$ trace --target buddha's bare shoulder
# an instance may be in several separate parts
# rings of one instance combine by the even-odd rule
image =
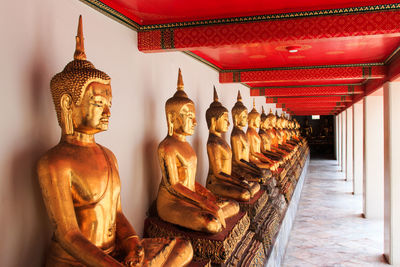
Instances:
[[[170,136],[166,136],[161,142],[158,147],[158,152],[164,154],[173,151],[176,143],[175,139]]]

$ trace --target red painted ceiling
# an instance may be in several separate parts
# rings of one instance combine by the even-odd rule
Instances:
[[[213,66],[220,71],[220,82],[241,82],[253,89],[250,94],[263,96],[257,89],[261,87],[286,87],[298,97],[300,92],[295,88],[301,86],[305,96],[314,95],[308,91],[315,90],[316,86],[330,86],[326,94],[341,95],[343,90],[336,92],[332,85],[352,84],[368,93],[377,89],[383,82],[382,75],[373,70],[368,73],[368,66],[385,63],[384,71],[394,77],[400,70],[400,63],[391,68],[389,59],[400,45],[400,6],[380,9],[371,9],[355,12],[351,8],[374,6],[389,4],[399,4],[398,1],[370,0],[304,0],[300,1],[286,0],[275,1],[269,0],[206,0],[199,2],[180,0],[83,0],[91,3],[99,1],[119,13],[139,24],[138,48],[144,52],[184,51]],[[310,70],[305,77],[297,79],[290,76],[280,79],[280,73],[285,74],[282,69],[301,69],[305,67],[316,69],[316,76]],[[318,77],[322,75],[319,68],[339,68],[344,64],[341,78]],[[346,66],[362,66],[362,75],[346,75]],[[274,18],[257,19],[247,22],[244,17],[268,15],[275,16]],[[228,80],[221,80],[221,75],[230,71],[234,72]],[[268,73],[256,75],[260,69],[275,72],[273,76]],[[312,13],[321,10],[336,10],[330,14]],[[292,54],[288,51],[289,46],[295,46],[298,51]],[[321,96],[321,87],[316,95]],[[350,99],[356,99],[348,92]],[[229,21],[211,21],[226,19]],[[244,19],[237,22],[236,18]]]
[[[140,25],[144,25],[179,22],[212,19],[236,17],[295,12],[314,10],[333,9],[395,3],[398,1],[377,0],[379,1],[365,0],[304,0],[300,1],[286,0],[275,1],[269,0],[250,0],[246,1],[240,0],[204,0],[200,2],[196,2],[183,0],[102,0],[100,1],[135,21]]]
[[[223,69],[244,69],[267,68],[285,67],[308,66],[333,65],[371,63],[383,62],[400,44],[400,36],[369,36],[367,37],[354,37],[351,39],[340,38],[327,41],[315,40],[304,42],[293,42],[275,44],[267,43],[257,43],[219,47],[215,48],[205,48],[191,51],[195,54],[219,67]],[[290,53],[285,48],[289,46],[299,46],[300,50],[295,53]]]

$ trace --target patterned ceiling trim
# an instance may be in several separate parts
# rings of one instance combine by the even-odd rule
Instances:
[[[315,107],[322,108],[327,108],[340,107],[344,107],[345,105],[345,103],[336,102],[322,103],[315,102],[311,102],[309,103],[277,103],[277,105],[284,105],[285,107],[294,108],[302,107],[303,108],[317,108]]]
[[[347,95],[317,95],[315,96],[291,96],[279,97],[269,96],[265,96],[266,100],[270,101],[272,99],[273,101],[277,101],[279,99],[293,99],[293,100],[313,98],[319,99],[336,97],[340,97],[341,99],[341,101],[346,101],[344,102],[350,101],[351,103],[351,96]],[[276,102],[270,102],[273,103],[278,103]],[[268,103],[270,103],[269,101]]]
[[[100,1],[98,0],[79,0],[84,3],[85,3],[104,14],[127,26],[132,29],[136,30],[140,30],[141,25],[137,23],[133,20],[124,15],[123,15],[119,12],[111,8]]]
[[[316,103],[321,104],[332,103],[336,103],[351,102],[351,98],[350,97],[342,96],[319,97],[314,97],[308,96],[310,97],[299,97],[295,98],[279,97],[266,97],[266,103],[279,103],[290,104],[294,104],[298,105],[299,104]]]
[[[167,28],[172,36],[173,41],[169,44],[170,50],[187,50],[196,49],[202,47],[217,47],[227,45],[231,46],[244,44],[265,42],[272,43],[284,43],[319,39],[320,40],[335,38],[360,37],[374,35],[400,34],[400,10],[392,10],[383,12],[359,13],[336,16],[311,17],[273,21],[263,21],[222,25],[210,25],[199,27]],[[139,31],[138,36],[138,47],[140,51],[162,51],[163,49],[160,36],[165,29],[155,29],[146,31]]]
[[[364,94],[364,87],[360,85],[349,85],[347,86],[330,86],[332,87],[324,86],[308,87],[286,88],[254,88],[250,89],[250,96],[263,96],[276,97],[299,96],[308,96],[331,95],[341,95]]]
[[[320,115],[336,115],[341,112],[337,111],[332,111],[330,112],[320,111],[314,112],[316,111],[305,111],[303,112],[299,111],[293,112],[295,111],[289,111],[289,113],[293,116],[303,116]]]
[[[235,83],[242,82],[246,83],[251,82],[271,82],[278,81],[280,82],[285,81],[289,82],[294,81],[310,81],[308,82],[326,80],[347,80],[354,79],[356,80],[369,78],[370,79],[381,79],[385,77],[386,71],[385,66],[379,65],[367,66],[369,67],[361,66],[346,66],[342,67],[336,66],[332,67],[324,66],[301,68],[284,69],[241,71],[222,71],[219,75],[219,81],[222,83]]]
[[[395,58],[399,53],[400,49],[400,46],[398,47],[385,59],[384,64],[390,64]]]
[[[243,17],[237,17],[216,19],[200,20],[196,21],[180,22],[161,24],[144,25],[140,27],[140,30],[151,30],[167,28],[176,28],[187,27],[200,26],[215,25],[226,24],[239,23],[254,22],[287,19],[310,17],[323,16],[338,15],[359,13],[363,13],[381,11],[385,11],[396,10],[400,9],[400,3],[391,4],[377,5],[361,7],[344,8],[334,9],[329,9],[313,11],[295,12],[264,15],[247,16]]]
[[[377,62],[375,63],[368,63],[352,64],[332,65],[325,65],[309,66],[305,66],[285,67],[265,68],[251,69],[230,69],[222,70],[221,68],[221,72],[237,72],[258,71],[265,71],[286,70],[307,69],[332,68],[353,67],[364,67],[379,66],[383,66],[386,64]]]

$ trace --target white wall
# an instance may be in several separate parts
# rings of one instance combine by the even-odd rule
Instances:
[[[353,164],[353,194],[361,194],[363,190],[363,99],[353,105]]]
[[[6,1],[0,12],[3,40],[1,50],[1,62],[3,102],[0,108],[3,115],[1,121],[3,132],[0,141],[0,224],[3,230],[0,245],[0,266],[40,266],[43,260],[45,247],[50,238],[50,231],[35,172],[35,164],[42,153],[58,143],[60,133],[49,89],[50,79],[66,65],[73,57],[78,16],[83,15],[86,54],[89,60],[99,69],[109,74],[112,78],[113,104],[109,130],[96,136],[98,142],[111,149],[118,159],[122,184],[122,203],[125,214],[138,232],[142,233],[145,214],[150,204],[155,198],[161,176],[156,153],[157,145],[165,136],[167,132],[164,110],[165,101],[175,93],[178,67],[182,68],[183,77],[187,94],[196,104],[198,124],[195,135],[189,139],[198,155],[197,180],[204,185],[208,168],[208,162],[205,148],[208,134],[205,118],[205,112],[212,100],[212,86],[216,85],[221,101],[230,111],[236,99],[236,91],[241,89],[245,105],[251,110],[251,101],[248,89],[238,84],[222,85],[218,83],[218,73],[207,66],[182,53],[177,52],[146,54],[137,51],[137,33],[131,30],[78,1],[53,0],[32,1]],[[262,103],[269,110],[264,97],[258,97],[256,102],[258,109]]]
[[[384,182],[383,171],[383,139],[383,95],[382,93],[383,89],[379,89],[374,95],[369,95],[364,98],[364,168],[363,173],[364,177],[363,181],[364,189],[363,193],[364,199],[364,214],[366,218],[373,218],[382,219],[383,217]]]

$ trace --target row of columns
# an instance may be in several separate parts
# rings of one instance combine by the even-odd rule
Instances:
[[[336,153],[338,165],[344,174],[346,181],[352,181],[354,195],[363,194],[363,216],[368,219],[384,219],[384,254],[390,264],[400,264],[400,82],[386,82],[383,88],[366,97],[335,117]]]

